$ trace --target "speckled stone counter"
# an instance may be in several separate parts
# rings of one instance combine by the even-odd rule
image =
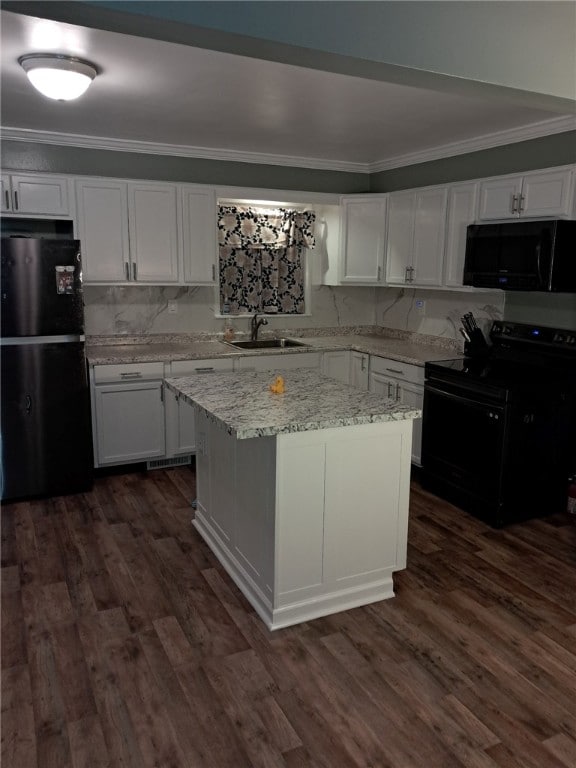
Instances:
[[[422,411],[401,405],[378,395],[354,389],[309,369],[284,370],[285,393],[273,394],[269,388],[275,377],[269,372],[216,373],[211,375],[165,379],[168,386],[204,411],[210,418],[224,426],[227,431],[237,439],[243,439],[288,433],[389,421],[419,418]]]
[[[428,361],[449,359],[462,356],[456,344],[450,340],[438,339],[438,343],[431,343],[430,337],[422,337],[415,334],[397,334],[387,333],[354,333],[299,336],[295,333],[277,335],[296,339],[308,346],[295,348],[256,350],[239,350],[218,339],[179,335],[158,338],[150,337],[132,337],[112,343],[96,343],[89,339],[85,349],[90,365],[117,364],[147,362],[168,362],[182,360],[228,358],[237,358],[241,356],[265,356],[271,354],[296,355],[313,350],[321,352],[347,349],[394,359],[400,362],[423,366]]]

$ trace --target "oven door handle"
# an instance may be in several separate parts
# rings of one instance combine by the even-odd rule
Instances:
[[[425,384],[425,392],[435,394],[454,401],[464,403],[470,406],[481,409],[489,409],[493,412],[495,409],[500,413],[504,413],[504,406],[483,401],[457,394]]]

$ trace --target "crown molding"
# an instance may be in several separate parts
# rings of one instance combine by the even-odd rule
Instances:
[[[2,140],[21,141],[54,145],[159,155],[188,157],[199,159],[292,167],[369,174],[369,164],[318,158],[307,158],[295,156],[279,155],[214,148],[167,144],[139,141],[34,130],[11,127],[1,127]]]
[[[74,147],[184,157],[209,160],[269,165],[364,174],[374,173],[451,157],[573,130],[576,130],[576,117],[570,115],[539,122],[518,128],[485,135],[477,138],[443,145],[419,152],[408,153],[372,163],[359,163],[344,161],[239,151],[224,149],[177,145],[41,131],[11,127],[1,127],[2,139]]]
[[[485,135],[472,139],[439,146],[419,152],[410,153],[369,164],[369,172],[374,173],[432,161],[483,150],[564,132],[576,130],[576,117],[570,115],[539,122],[518,128]]]

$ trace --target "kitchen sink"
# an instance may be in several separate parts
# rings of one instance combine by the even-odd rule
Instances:
[[[282,338],[276,338],[274,339],[268,339],[239,341],[225,342],[231,346],[240,349],[280,349],[294,347],[304,347],[309,346],[304,343],[292,339]]]

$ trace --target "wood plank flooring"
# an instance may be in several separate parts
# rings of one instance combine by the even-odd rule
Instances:
[[[396,598],[270,634],[190,525],[195,474],[188,468],[100,477],[91,493],[5,505],[2,511],[2,763],[5,768],[493,768],[574,768],[576,764],[576,519],[565,514],[496,531],[412,485],[408,570],[395,575]]]

